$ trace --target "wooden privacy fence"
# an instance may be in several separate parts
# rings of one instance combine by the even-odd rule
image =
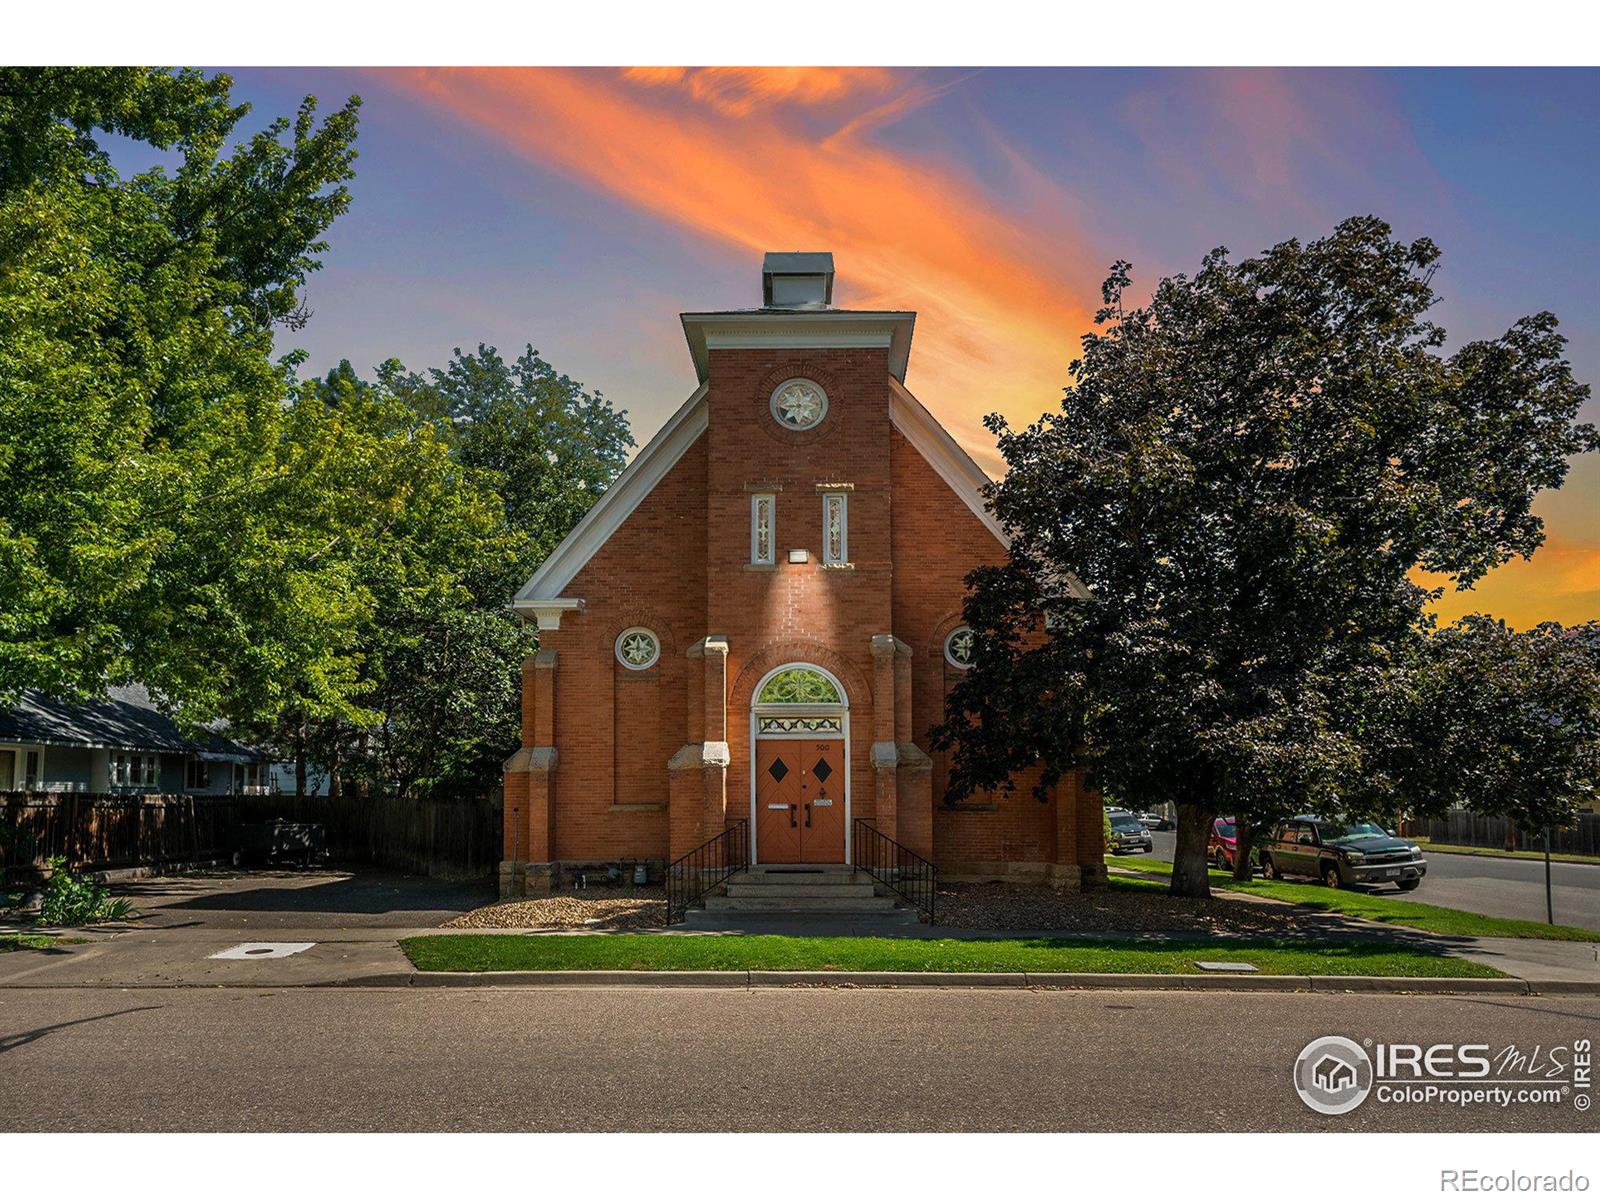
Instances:
[[[237,847],[240,816],[238,796],[123,796],[109,793],[0,793],[0,823],[6,832],[0,838],[0,865],[12,873],[45,865],[52,857],[64,857],[70,865],[97,869],[200,861],[230,857]]]
[[[1480,815],[1466,810],[1451,810],[1441,817],[1406,822],[1406,829],[1413,836],[1421,836],[1442,844],[1504,849],[1507,843],[1508,822],[1506,818]],[[1566,828],[1553,828],[1550,832],[1551,852],[1600,855],[1600,813],[1580,813],[1574,823]],[[1543,830],[1529,831],[1518,828],[1517,849],[1542,850],[1544,845]]]
[[[329,858],[333,862],[377,864],[410,873],[454,877],[480,877],[493,873],[500,858],[501,820],[499,800],[485,797],[434,801],[411,799],[276,795],[246,796],[126,796],[113,794],[0,792],[0,875],[30,874],[57,855],[76,868],[100,869],[230,860],[240,847],[240,826],[279,818],[324,824]]]
[[[242,797],[246,822],[258,822],[275,818],[324,824],[330,860],[348,862],[369,862],[416,874],[462,878],[484,877],[496,871],[501,857],[502,820],[499,799],[484,797],[429,801],[378,795],[361,798],[352,793],[341,797],[276,795]]]

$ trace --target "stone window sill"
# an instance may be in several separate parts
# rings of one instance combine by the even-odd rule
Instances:
[[[664,803],[638,803],[636,804],[614,804],[609,807],[610,812],[647,812],[664,811],[668,805]]]

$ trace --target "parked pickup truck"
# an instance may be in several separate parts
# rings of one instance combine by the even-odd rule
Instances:
[[[1403,891],[1415,890],[1428,869],[1418,846],[1393,836],[1373,823],[1346,823],[1301,815],[1278,826],[1258,850],[1263,875],[1270,880],[1292,875],[1319,878],[1331,888],[1393,883]]]

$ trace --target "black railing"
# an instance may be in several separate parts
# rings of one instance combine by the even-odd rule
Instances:
[[[666,868],[667,920],[669,924],[683,919],[689,906],[728,878],[749,866],[749,824],[747,819],[740,820],[673,862]]]
[[[930,924],[934,921],[935,898],[937,890],[937,869],[933,864],[882,833],[866,818],[854,818],[852,832],[852,865],[871,876],[924,914]]]

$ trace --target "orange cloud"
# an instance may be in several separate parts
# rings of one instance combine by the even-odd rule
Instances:
[[[664,67],[625,68],[622,77],[646,85],[682,87],[692,97],[728,115],[740,116],[772,103],[796,103],[814,107],[828,105],[860,92],[883,92],[894,86],[895,73],[883,68],[781,67],[717,67]]]
[[[1600,619],[1600,546],[1551,532],[1531,560],[1514,560],[1490,572],[1471,592],[1447,592],[1434,607],[1443,623],[1469,613],[1488,612],[1524,629],[1547,619],[1573,624]],[[1443,581],[1432,580],[1434,587]]]
[[[1078,298],[1094,298],[1100,274],[1077,269],[1092,257],[1064,214],[1047,229],[1010,220],[1002,200],[954,168],[882,149],[845,128],[826,138],[793,128],[792,108],[888,90],[902,78],[889,72],[706,70],[655,68],[636,71],[447,69],[403,72],[388,77],[501,139],[514,151],[671,223],[754,256],[768,249],[829,249],[837,255],[842,303],[855,307],[911,307],[919,312],[910,384],[948,426],[992,470],[998,461],[980,418],[995,409],[1027,421],[1056,403],[1091,313]]]

